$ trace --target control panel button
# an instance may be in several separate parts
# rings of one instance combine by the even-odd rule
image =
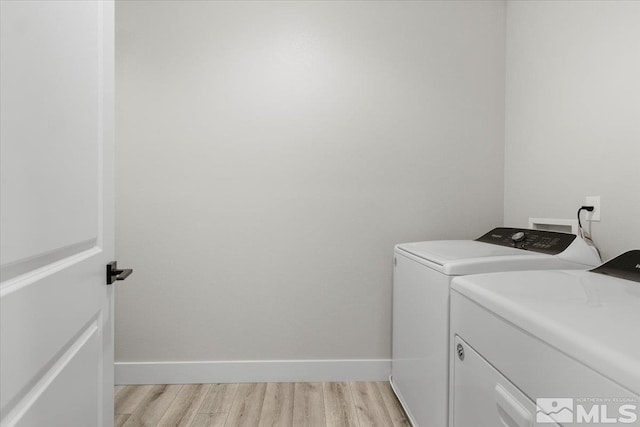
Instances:
[[[515,233],[511,236],[511,238],[513,241],[514,242],[520,242],[524,240],[526,236],[524,232],[520,231]]]

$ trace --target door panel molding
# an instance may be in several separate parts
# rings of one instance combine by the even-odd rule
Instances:
[[[69,260],[75,255],[79,255],[93,248],[97,245],[97,239],[93,238],[57,249],[10,263],[0,267],[0,288],[7,281],[21,275],[38,270],[63,260]]]
[[[76,356],[85,346],[89,340],[97,334],[99,330],[98,326],[99,320],[95,319],[68,348],[39,379],[20,399],[20,393],[11,401],[7,402],[6,408],[1,408],[3,421],[0,427],[10,427],[16,424],[20,420],[56,379],[60,376],[62,372],[73,360]]]
[[[2,2],[2,57],[0,78],[3,92],[0,118],[2,139],[0,208],[3,218],[0,258],[3,266],[13,265],[94,239],[100,240],[101,192],[103,170],[101,165],[104,133],[110,117],[104,117],[104,89],[111,84],[103,80],[110,75],[103,69],[110,60],[103,58],[105,49],[105,22],[103,2],[32,1],[28,2]]]
[[[0,297],[4,297],[23,288],[53,275],[82,262],[102,252],[102,248],[95,246],[95,239],[92,247],[76,254],[31,271],[26,272],[14,278],[0,282]]]

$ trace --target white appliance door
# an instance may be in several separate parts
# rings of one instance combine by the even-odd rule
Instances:
[[[0,298],[0,426],[67,427],[113,426],[113,286],[106,286],[106,264],[113,259],[113,4],[109,1],[1,1],[0,6],[1,31],[0,190],[1,203]]]
[[[452,357],[453,368],[451,410],[451,425],[455,427],[533,427],[539,425],[536,420],[537,416],[535,404],[468,344],[457,336],[454,341]],[[552,427],[558,425],[550,420],[543,424]]]

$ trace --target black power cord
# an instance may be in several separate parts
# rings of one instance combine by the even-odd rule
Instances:
[[[583,210],[585,211],[592,212],[594,211],[594,206],[581,206],[577,212],[577,216],[579,228],[578,229],[579,236],[584,239],[587,244],[595,249],[599,257],[601,257],[600,252],[590,235],[587,231],[583,229],[581,222],[581,215],[580,215]]]
[[[582,229],[581,218],[581,216],[580,215],[583,210],[590,212],[594,211],[594,206],[583,206],[579,208],[577,212],[577,217],[579,225],[579,228]]]

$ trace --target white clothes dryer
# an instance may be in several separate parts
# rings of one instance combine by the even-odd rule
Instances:
[[[452,281],[451,312],[451,384],[450,425],[454,427],[541,426],[585,424],[596,426],[625,425],[640,426],[640,249],[626,253],[591,271],[533,271],[487,274],[457,278]]]
[[[456,276],[501,271],[526,270],[587,269],[600,264],[600,258],[595,249],[576,235],[556,232],[510,228],[497,228],[474,240],[448,240],[400,244],[395,247],[394,256],[391,384],[404,409],[413,425],[423,427],[444,427],[448,425],[449,329],[449,315],[450,281]]]

